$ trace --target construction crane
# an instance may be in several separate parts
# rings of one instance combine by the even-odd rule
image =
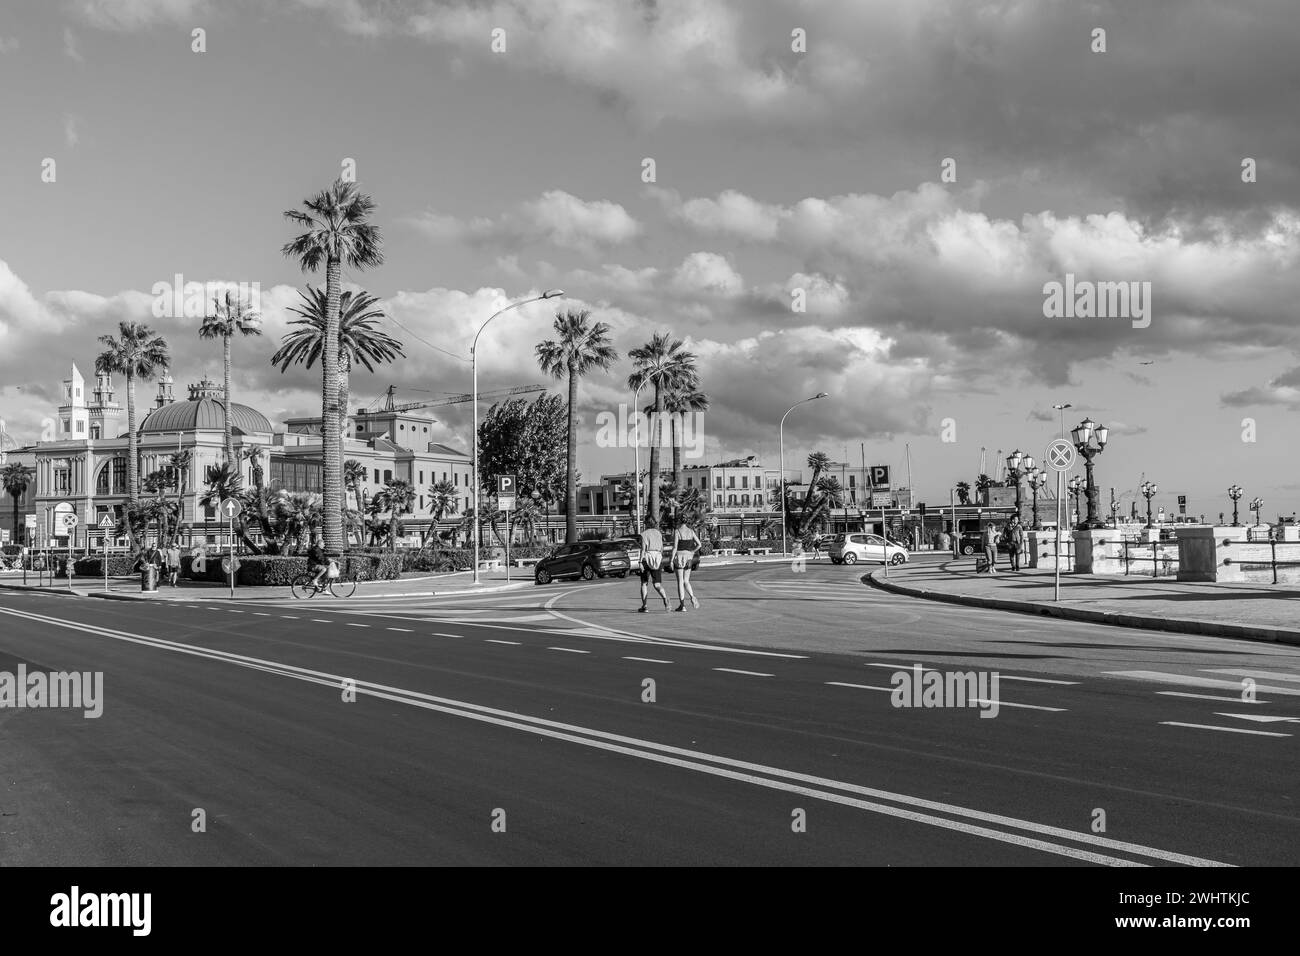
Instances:
[[[418,402],[395,404],[395,396],[396,386],[390,384],[383,398],[382,412],[401,412],[424,408],[444,406],[472,401],[475,396],[471,393],[453,395],[447,398]],[[527,385],[479,392],[477,397],[481,400],[488,400],[544,391],[545,387],[541,385]],[[376,412],[361,408],[356,414],[361,415],[377,414]],[[409,391],[428,391],[421,389],[405,389]]]

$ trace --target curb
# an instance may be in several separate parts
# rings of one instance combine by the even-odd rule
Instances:
[[[143,601],[166,604],[215,600],[231,600],[225,592],[220,597],[186,594],[175,597],[163,597],[158,594],[148,596],[143,592],[114,592],[92,591],[84,594],[72,591],[72,596],[81,596],[108,600],[131,601]],[[480,594],[511,590],[524,587],[530,582],[509,582],[503,586],[466,590],[444,591],[424,591],[378,594],[369,596],[375,600],[390,598],[429,597],[437,596],[450,597],[466,594]],[[250,598],[237,589],[236,602],[265,598],[267,595],[255,595]],[[28,591],[44,589],[18,587],[14,589]],[[70,594],[65,590],[52,593]],[[354,597],[365,597],[359,594]]]
[[[871,586],[888,592],[921,599],[1092,623],[1141,629],[1168,631],[1194,635],[1248,640],[1300,646],[1300,631],[1282,628],[1269,628],[1247,625],[1163,617],[1155,617],[1061,606],[1036,602],[977,597],[901,585],[876,578],[877,570],[866,575],[865,580]]]
[[[30,592],[63,595],[73,597],[81,597],[86,595],[74,590],[70,590],[66,587],[44,586],[28,586],[9,584],[0,584],[0,589],[21,592]]]

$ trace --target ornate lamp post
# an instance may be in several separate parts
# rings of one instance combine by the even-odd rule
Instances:
[[[1249,504],[1249,509],[1255,511],[1255,525],[1260,525],[1260,510],[1262,509],[1263,499],[1259,497],[1255,497]]]
[[[1025,455],[1018,449],[1012,452],[1007,458],[1008,477],[1013,483],[1015,490],[1015,511],[1018,519],[1021,515],[1022,502],[1021,489],[1021,479],[1035,468],[1032,456]]]
[[[1154,527],[1152,517],[1151,502],[1158,490],[1157,484],[1149,481],[1144,481],[1140,486],[1141,493],[1146,498],[1147,520],[1146,527],[1149,529]]]
[[[1083,488],[1083,477],[1078,475],[1074,475],[1067,481],[1067,488],[1072,497],[1073,509],[1075,516],[1079,515],[1079,496]]]
[[[1038,491],[1047,483],[1047,473],[1034,467],[1027,478],[1032,495],[1032,529],[1041,530],[1038,506]]]
[[[1093,460],[1104,449],[1108,436],[1108,429],[1087,418],[1072,430],[1072,439],[1079,454],[1084,458],[1086,471],[1085,494],[1087,505],[1087,516],[1078,526],[1080,530],[1091,530],[1104,528],[1104,524],[1098,514],[1098,505],[1099,491],[1094,481]]]
[[[1238,485],[1234,484],[1228,488],[1228,494],[1233,502],[1233,519],[1232,526],[1235,527],[1239,526],[1238,513],[1238,501],[1243,495],[1243,489]]]

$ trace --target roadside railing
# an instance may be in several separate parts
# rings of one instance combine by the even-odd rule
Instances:
[[[1121,548],[1125,575],[1136,574],[1145,574],[1148,565],[1152,577],[1177,575],[1179,556],[1179,548],[1176,540],[1168,542],[1161,541],[1149,542],[1129,537],[1123,537],[1117,542]]]
[[[1251,550],[1258,553],[1261,545],[1268,545],[1268,559],[1254,554],[1238,559],[1230,556],[1223,559],[1224,566],[1234,565],[1243,571],[1256,570],[1271,572],[1273,584],[1279,583],[1278,568],[1300,567],[1300,551],[1294,550],[1300,547],[1300,542],[1291,542],[1279,541],[1271,536],[1265,539],[1262,535],[1253,539],[1248,536],[1247,542],[1255,546]],[[1231,548],[1235,542],[1226,538],[1220,547]],[[1279,549],[1282,549],[1283,560],[1279,560]]]

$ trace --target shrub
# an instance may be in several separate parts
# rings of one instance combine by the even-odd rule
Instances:
[[[245,555],[240,557],[237,586],[264,587],[288,587],[296,577],[309,571],[310,567],[306,556],[264,555]],[[401,571],[401,554],[349,552],[338,559],[341,571],[353,574],[358,581],[389,580],[399,578]],[[196,572],[193,567],[194,559],[188,555],[182,555],[182,574],[190,579],[224,584],[228,579],[221,566],[223,554],[208,554],[203,571]]]
[[[104,556],[79,557],[73,564],[74,576],[104,577]],[[130,555],[109,555],[108,560],[108,574],[115,577],[120,576],[130,576],[136,572],[136,560]]]

